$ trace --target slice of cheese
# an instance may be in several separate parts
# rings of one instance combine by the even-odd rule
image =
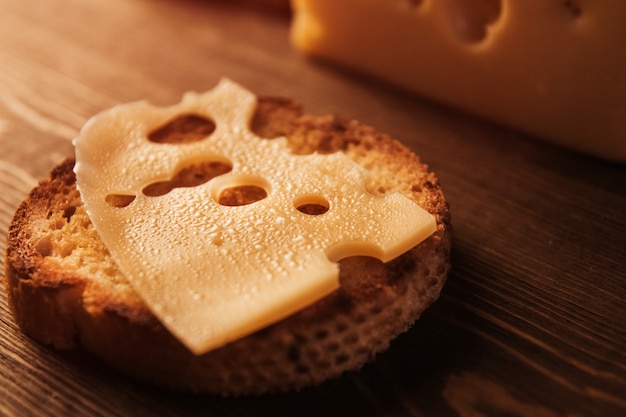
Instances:
[[[90,218],[113,257],[138,293],[166,327],[192,351],[199,354],[223,345],[294,313],[338,288],[338,259],[353,255],[369,255],[388,261],[414,246],[433,233],[436,227],[435,218],[410,200],[398,194],[375,197],[363,188],[368,173],[342,153],[301,155],[292,155],[284,138],[269,140],[258,138],[247,128],[256,105],[256,97],[231,81],[224,80],[213,90],[203,95],[188,93],[178,105],[162,108],[142,102],[119,106],[94,117],[85,125],[75,140],[77,185]],[[192,125],[203,119],[214,122],[214,130],[185,143],[177,144],[149,140],[150,134],[183,114]],[[214,161],[227,168],[205,183],[162,189],[158,185],[172,183],[183,167]],[[255,200],[242,205],[225,205],[221,199],[222,192],[246,186],[262,190]],[[298,209],[307,205],[318,206],[316,211]]]
[[[293,0],[294,16],[291,35],[295,47],[309,54],[329,59],[474,113],[528,132],[567,147],[605,158],[624,161],[626,156],[626,2],[622,0],[587,1],[581,0],[325,0]]]

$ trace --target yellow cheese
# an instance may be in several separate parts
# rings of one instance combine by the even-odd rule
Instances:
[[[414,246],[434,232],[436,225],[434,217],[410,200],[398,194],[376,197],[365,191],[366,171],[342,153],[326,155],[295,155],[290,152],[285,138],[269,140],[258,138],[247,128],[256,105],[256,97],[233,82],[224,80],[213,90],[204,94],[187,93],[179,104],[169,107],[155,107],[143,102],[119,106],[94,117],[83,128],[75,141],[77,186],[94,225],[113,257],[139,294],[165,326],[192,351],[199,354],[223,345],[281,319],[327,295],[338,287],[338,260],[351,255],[370,255],[388,261]],[[200,126],[201,133],[184,143],[175,144],[161,141],[161,127],[183,116],[188,124],[202,124],[202,120],[211,121],[210,126]],[[221,165],[217,176],[186,183],[182,180],[186,166]],[[241,205],[228,204],[222,197],[224,192],[243,186],[259,190],[254,199]]]
[[[309,54],[329,59],[474,113],[517,128],[573,149],[609,159],[626,161],[626,0],[585,1],[575,0],[293,0],[294,14],[292,41],[297,48]]]

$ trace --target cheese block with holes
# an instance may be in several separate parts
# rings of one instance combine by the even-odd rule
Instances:
[[[576,0],[351,0],[294,0],[293,43],[299,50],[369,74],[470,112],[516,128],[566,147],[604,158],[626,161],[626,61],[623,50],[626,39],[626,3],[621,0],[590,1]]]

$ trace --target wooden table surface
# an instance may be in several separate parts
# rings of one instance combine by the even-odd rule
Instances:
[[[283,416],[537,416],[541,417],[626,416],[626,164],[610,163],[558,149],[535,139],[445,108],[364,77],[302,57],[288,43],[289,16],[193,0],[0,0],[0,229],[6,230],[16,207],[40,178],[72,151],[71,138],[92,114],[116,104],[145,98],[156,104],[176,104],[185,90],[210,90],[221,77],[229,77],[260,95],[284,95],[299,98],[310,113],[338,113],[377,126],[410,146],[438,173],[451,206],[454,228],[453,270],[442,295],[409,332],[396,339],[390,349],[360,371],[299,393],[249,398],[230,399],[174,393],[129,379],[83,354],[59,353],[39,345],[21,334],[8,310],[5,289],[0,290],[0,416],[253,416],[260,415]],[[0,249],[4,252],[7,237],[2,231]]]

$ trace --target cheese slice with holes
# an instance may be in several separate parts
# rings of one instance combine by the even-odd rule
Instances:
[[[106,246],[135,289],[163,324],[193,352],[199,354],[223,345],[294,313],[338,288],[338,260],[351,255],[369,255],[387,261],[401,254],[432,234],[436,227],[435,218],[410,200],[398,194],[375,197],[364,189],[367,172],[340,152],[328,155],[293,155],[284,138],[268,140],[257,137],[247,128],[257,102],[254,95],[231,81],[224,80],[213,90],[204,94],[187,93],[180,104],[169,107],[155,107],[144,102],[119,106],[94,117],[83,128],[75,140],[77,185],[89,216]],[[162,132],[168,124],[202,124],[202,119],[214,124],[193,140],[176,143],[151,139],[151,132]],[[221,167],[215,175],[205,181],[185,182],[187,167],[207,167],[212,163]],[[242,186],[262,191],[252,200],[229,204],[221,196]],[[317,206],[317,210],[299,210],[305,206]]]
[[[609,159],[626,161],[626,0],[587,1],[573,0],[294,0],[293,43],[300,50],[365,72],[414,91],[576,150]]]

